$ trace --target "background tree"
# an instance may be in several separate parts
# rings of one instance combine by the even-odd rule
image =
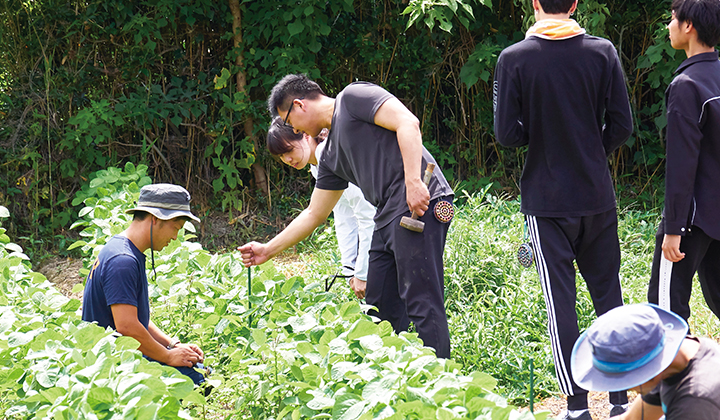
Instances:
[[[421,120],[425,145],[437,158],[447,177],[460,189],[475,191],[488,184],[516,194],[524,151],[500,149],[493,139],[491,75],[500,50],[521,39],[533,18],[526,0],[286,0],[214,2],[210,0],[148,0],[34,1],[6,0],[0,4],[0,185],[0,204],[11,209],[10,234],[23,238],[26,249],[38,246],[67,228],[80,207],[73,197],[95,171],[127,162],[148,164],[150,176],[157,182],[174,182],[189,188],[203,215],[222,208],[249,235],[267,235],[266,225],[277,227],[309,197],[309,175],[293,173],[266,155],[263,144],[269,117],[264,105],[271,86],[286,73],[307,72],[332,96],[355,79],[378,83],[399,97]],[[619,194],[649,206],[659,206],[664,158],[662,94],[681,58],[669,45],[665,29],[670,0],[581,0],[576,17],[589,33],[607,37],[617,46],[627,77],[637,129],[627,144],[610,159]]]

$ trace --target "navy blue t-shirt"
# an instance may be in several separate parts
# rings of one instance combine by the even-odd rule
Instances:
[[[117,235],[109,240],[100,252],[88,276],[84,292],[83,303],[82,319],[89,322],[96,322],[101,326],[116,329],[110,306],[116,304],[128,304],[136,307],[140,323],[147,329],[149,324],[149,306],[148,285],[145,267],[145,256],[128,238]]]

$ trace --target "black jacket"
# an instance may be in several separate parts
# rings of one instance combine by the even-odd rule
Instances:
[[[598,214],[613,209],[616,205],[613,185],[608,166],[608,156],[626,141],[632,132],[632,119],[624,78],[615,47],[607,40],[587,35],[581,35],[564,40],[552,40],[530,37],[505,49],[499,57],[495,72],[494,94],[495,104],[495,134],[498,142],[507,147],[529,146],[521,181],[521,210],[526,214],[544,217],[577,217]]]
[[[720,240],[720,61],[718,61],[718,51],[696,55],[685,60],[677,70],[678,74],[666,90],[667,121],[666,188],[664,219],[665,234],[685,235],[692,225],[698,226],[713,239]]]

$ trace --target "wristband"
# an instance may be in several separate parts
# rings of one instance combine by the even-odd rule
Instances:
[[[180,340],[176,338],[173,338],[167,346],[166,348],[169,350],[173,349],[174,348],[179,344],[180,344]]]

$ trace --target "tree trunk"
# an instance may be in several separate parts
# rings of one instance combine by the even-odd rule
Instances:
[[[249,101],[249,94],[246,90],[246,76],[243,65],[242,40],[242,17],[239,0],[229,0],[229,5],[233,18],[234,47],[238,53],[235,62],[239,69],[236,78],[236,86],[237,92],[244,93]],[[250,166],[253,172],[256,187],[261,190],[266,197],[269,193],[266,172],[264,167],[256,161]],[[257,157],[258,147],[257,139],[253,134],[254,123],[252,117],[247,116],[244,125],[244,133],[248,140],[252,142]]]

